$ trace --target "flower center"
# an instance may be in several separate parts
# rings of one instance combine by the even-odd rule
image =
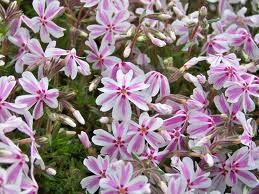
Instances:
[[[118,193],[121,194],[127,194],[127,192],[125,188],[119,188],[119,189]]]
[[[122,95],[126,95],[127,94],[127,90],[124,88],[122,88],[121,91],[120,91]]]
[[[146,135],[148,132],[148,127],[143,127],[143,126],[137,130],[139,131],[141,135]]]
[[[38,96],[35,98],[38,100],[42,100],[46,98],[46,91],[44,90],[40,91],[39,89],[37,92]]]

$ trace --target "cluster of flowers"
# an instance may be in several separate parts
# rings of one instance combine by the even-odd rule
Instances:
[[[34,177],[34,165],[40,165],[43,171],[45,166],[37,150],[38,146],[33,128],[33,121],[41,118],[44,113],[44,106],[57,109],[59,93],[58,89],[48,89],[49,82],[59,71],[64,71],[65,75],[74,80],[79,73],[86,76],[91,74],[89,66],[102,74],[89,87],[97,88],[100,81],[104,87],[98,89],[101,93],[96,100],[96,104],[100,106],[102,112],[111,111],[111,124],[104,117],[100,120],[107,126],[111,126],[111,130],[97,129],[93,131],[92,144],[84,131],[78,136],[86,149],[93,144],[101,148],[99,157],[88,156],[84,161],[87,170],[94,174],[83,179],[80,186],[90,193],[95,193],[98,189],[103,193],[113,193],[128,194],[156,192],[157,184],[162,192],[171,194],[198,193],[221,193],[228,192],[239,194],[246,188],[255,188],[259,183],[255,173],[259,166],[259,150],[254,140],[257,130],[257,123],[249,116],[255,110],[259,95],[259,78],[254,74],[258,70],[259,50],[259,35],[253,35],[251,30],[259,26],[259,15],[247,16],[245,6],[236,13],[231,1],[218,0],[218,11],[221,18],[211,24],[212,32],[208,35],[210,24],[207,19],[207,11],[204,6],[198,11],[187,14],[187,6],[178,1],[154,0],[142,0],[133,12],[128,0],[81,0],[87,9],[95,10],[96,24],[87,25],[89,36],[86,42],[87,50],[86,61],[76,54],[76,49],[65,50],[57,47],[51,36],[58,38],[64,36],[64,29],[51,21],[64,10],[58,0],[33,0],[33,7],[38,16],[29,19],[25,14],[15,18],[9,22],[8,40],[19,48],[14,60],[16,73],[22,73],[22,77],[16,82],[13,76],[1,76],[0,84],[0,164],[8,164],[0,168],[0,190],[4,193],[37,193],[38,187]],[[150,41],[154,46],[163,47],[175,44],[179,47],[184,44],[182,51],[192,55],[193,46],[201,45],[200,56],[191,58],[169,79],[160,72],[154,70],[146,71],[151,61],[147,54],[141,52],[135,42]],[[171,93],[169,81],[172,82],[181,77],[194,85],[193,94],[189,97]],[[16,130],[28,136],[25,140],[31,144],[30,158],[15,144],[23,141],[13,141],[5,135]],[[192,75],[187,71],[202,63],[208,66],[207,74]],[[14,103],[8,102],[8,96],[14,94],[16,85],[29,94],[17,96]],[[118,45],[124,46],[123,59],[114,55]],[[80,113],[72,108],[73,115],[82,124],[86,124]],[[30,37],[30,31],[21,25],[29,27],[34,33],[39,33],[40,40]],[[247,59],[247,64],[241,64],[239,55]],[[132,22],[137,15],[140,19],[136,27]],[[30,72],[36,68],[38,73],[38,79]],[[164,161],[171,158],[171,165],[167,166]],[[48,43],[44,52],[41,43]],[[132,54],[136,56],[134,60],[127,60]],[[226,149],[233,145],[237,146],[231,150]],[[34,106],[32,114],[28,111]],[[121,43],[129,38],[125,45]],[[24,65],[29,66],[24,71]]]

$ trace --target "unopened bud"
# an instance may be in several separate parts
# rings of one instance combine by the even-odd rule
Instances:
[[[66,136],[71,137],[75,136],[76,134],[76,132],[75,131],[71,131],[67,130],[69,131],[65,131]]]
[[[48,138],[46,137],[41,137],[37,139],[37,142],[42,143],[47,143],[48,142]]]
[[[81,114],[78,110],[74,110],[76,111],[72,111],[74,112],[72,113],[74,117],[75,117],[77,121],[83,125],[85,124],[85,121]]]
[[[166,46],[166,42],[154,37],[151,33],[148,33],[147,35],[150,39],[153,44],[157,46],[162,47]]]
[[[66,115],[62,114],[59,115],[59,116],[62,123],[70,126],[74,128],[75,126],[76,128],[76,124],[73,119]]]
[[[107,117],[101,117],[99,120],[99,122],[103,124],[107,124],[109,122],[109,118]]]
[[[184,16],[182,12],[178,7],[174,6],[173,5],[173,10],[177,18],[182,18]]]
[[[168,188],[167,187],[166,183],[164,181],[160,181],[160,184],[159,185],[161,189],[163,192],[163,193],[167,193]]]
[[[55,176],[56,174],[56,170],[52,168],[47,168],[46,171],[47,174],[51,176]]]
[[[88,135],[83,131],[81,131],[81,134],[78,134],[78,138],[79,138],[84,147],[88,149],[88,148],[92,146],[91,145]]]
[[[152,108],[159,113],[166,115],[167,114],[171,114],[172,112],[172,107],[166,104],[157,103],[155,104],[151,104],[151,108]]]
[[[130,54],[132,49],[131,48],[131,40],[124,50],[123,55],[124,58],[128,58]]]
[[[204,155],[203,159],[205,160],[209,167],[212,167],[214,165],[214,161],[212,156],[211,155],[207,153],[208,154]]]
[[[204,6],[203,5],[200,9],[199,14],[199,16],[204,17],[208,16],[207,15],[207,8]]]
[[[96,89],[98,86],[100,82],[102,77],[100,76],[96,77],[90,84],[89,88],[89,92],[90,92]]]
[[[157,32],[156,35],[157,37],[165,40],[168,38],[162,33],[160,32]]]

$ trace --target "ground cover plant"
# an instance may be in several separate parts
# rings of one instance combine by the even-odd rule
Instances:
[[[219,194],[223,193],[240,194],[259,194],[259,141],[258,136],[259,108],[259,0],[62,0],[0,0],[0,190],[0,194],[34,194],[38,193],[69,194],[90,193],[117,194]]]

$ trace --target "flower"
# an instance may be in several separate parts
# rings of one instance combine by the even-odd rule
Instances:
[[[177,189],[188,191],[197,191],[197,194],[199,190],[206,191],[206,189],[210,188],[211,184],[211,181],[209,177],[210,173],[209,172],[207,173],[201,170],[199,166],[196,163],[196,171],[195,171],[192,159],[188,157],[184,157],[179,163],[177,166],[174,166],[179,170],[179,174],[177,174],[174,176],[178,175],[179,178],[180,176],[181,183],[180,188]],[[180,183],[177,180],[175,184]],[[169,186],[172,187],[173,185]],[[185,186],[185,190],[184,188]]]
[[[87,149],[91,147],[91,143],[89,139],[87,134],[83,131],[82,130],[80,134],[78,134],[78,137],[85,148]]]
[[[127,152],[127,148],[130,137],[128,134],[128,128],[126,124],[122,122],[121,123],[117,121],[113,121],[112,126],[112,131],[113,135],[107,132],[102,129],[98,129],[93,132],[95,135],[92,139],[93,143],[100,146],[104,146],[101,150],[101,154],[110,156],[110,158],[125,159],[130,159],[131,155]]]
[[[82,179],[82,180],[80,183],[83,189],[85,189],[91,194],[95,193],[99,188],[99,183],[101,178],[105,178],[106,176],[106,172],[110,164],[109,157],[107,156],[104,158],[103,159],[100,155],[96,158],[90,155],[88,158],[84,159],[84,162],[83,162],[86,167],[90,172],[94,173],[94,175],[86,177],[87,178]]]
[[[156,149],[159,148],[163,146],[165,142],[163,137],[155,130],[159,129],[163,124],[163,120],[160,118],[156,118],[155,116],[151,117],[145,112],[144,112],[140,115],[139,120],[139,124],[136,123],[132,121],[130,126],[129,127],[129,135],[132,135],[132,138],[129,143],[127,149],[129,153],[135,153],[140,154],[144,151],[145,143],[146,141],[152,148]]]
[[[185,136],[184,134],[185,128],[183,127],[178,127],[174,128],[166,128],[168,135],[169,133],[170,139],[167,145],[166,150],[172,151],[177,150],[186,150]]]
[[[239,121],[241,124],[244,130],[244,131],[240,138],[241,139],[241,143],[244,145],[249,146],[247,147],[252,148],[256,147],[256,144],[253,142],[252,138],[254,137],[255,133],[255,132],[252,126],[251,127],[252,118],[251,118],[247,120],[246,121],[245,114],[240,111],[238,112],[237,112],[236,116]]]
[[[251,34],[245,29],[241,28],[239,28],[236,32],[236,33],[231,36],[232,44],[235,46],[240,47],[242,44],[243,46],[244,51],[248,54],[251,59],[255,60],[259,58],[259,49],[257,45],[254,41]]]
[[[100,36],[104,35],[103,40],[113,43],[115,41],[114,36],[116,34],[120,34],[126,32],[129,27],[130,27],[130,23],[126,22],[129,16],[129,13],[126,11],[121,11],[117,13],[115,13],[113,17],[107,12],[102,10],[98,10],[96,14],[96,19],[99,24],[90,25],[86,28],[90,31],[89,37],[90,36],[94,39]]]
[[[207,107],[209,104],[209,102],[207,98],[208,94],[208,92],[205,92],[202,87],[198,87],[193,90],[193,95],[191,95],[189,100],[187,100],[187,104],[189,109],[193,109],[201,111],[206,112]]]
[[[145,92],[148,94],[146,95],[151,95],[152,97],[156,95],[159,91],[160,89],[160,97],[167,96],[170,94],[170,88],[168,80],[164,75],[160,73],[155,71],[152,71],[146,74],[146,76],[145,83],[150,85]]]
[[[139,158],[140,160],[144,161],[148,161],[152,164],[156,166],[156,165],[160,165],[159,164],[168,152],[168,150],[158,151],[158,149],[155,149],[151,147],[146,146],[146,148],[144,152]]]
[[[110,78],[106,77],[101,80],[104,86],[105,87],[98,89],[103,92],[105,92],[98,96],[96,100],[96,104],[102,106],[100,110],[105,112],[113,108],[112,115],[114,119],[121,120],[130,120],[132,112],[131,107],[129,101],[130,101],[134,104],[139,108],[145,111],[149,110],[147,103],[151,101],[150,97],[145,96],[139,91],[145,89],[150,85],[144,84],[144,77],[140,76],[133,78],[133,70],[131,70],[125,74],[119,69],[116,75],[117,82]]]
[[[214,129],[216,125],[212,117],[200,111],[194,111],[191,111],[189,115],[189,121],[188,119],[189,125],[187,128],[187,133],[191,135],[189,136],[192,138],[199,138],[203,137],[209,133]]]
[[[115,171],[113,170],[109,172],[106,178],[102,178],[100,181],[100,186],[102,189],[102,194],[117,193],[123,194],[127,193],[128,194],[143,193],[148,185],[148,180],[146,176],[140,175],[136,177],[133,177],[133,167],[131,163],[126,163],[128,164],[123,164],[116,166],[116,170]]]
[[[4,76],[0,77],[0,122],[3,122],[7,120],[12,115],[11,112],[15,112],[19,114],[23,114],[25,112],[26,108],[26,104],[23,104],[11,103],[7,101],[6,101],[11,92],[15,86],[16,82],[14,77],[12,76]]]
[[[253,101],[250,96],[251,95],[252,96],[259,97],[259,84],[256,83],[256,79],[254,75],[248,74],[246,74],[245,77],[243,76],[244,79],[242,79],[239,81],[234,82],[234,81],[231,82],[229,81],[225,83],[224,87],[227,88],[225,92],[228,102],[235,103],[241,100],[242,104],[242,108],[244,109],[244,112],[250,112],[254,110],[255,109],[255,105]]]
[[[35,33],[40,32],[40,37],[42,41],[42,42],[46,43],[51,41],[50,36],[50,34],[56,38],[60,38],[60,37],[64,36],[63,30],[64,31],[65,29],[60,27],[53,22],[52,20],[56,17],[58,13],[60,13],[63,8],[64,7],[60,7],[60,2],[56,0],[51,1],[47,1],[47,6],[45,10],[45,0],[33,0],[32,4],[34,9],[37,13],[40,16],[34,17],[31,20],[32,25],[27,26],[30,27],[34,32]]]
[[[12,183],[13,182],[8,181],[9,176],[10,178],[10,173],[9,171],[4,169],[0,167],[0,193],[20,193],[21,190],[19,186],[16,182]]]
[[[14,36],[10,36],[8,37],[9,41],[13,43],[15,46],[19,47],[18,53],[15,57],[15,62],[16,60],[15,67],[15,71],[18,73],[23,73],[24,63],[22,59],[24,55],[25,54],[29,51],[27,46],[30,39],[29,31],[27,29],[23,28],[19,28],[19,29]]]
[[[202,49],[201,53],[213,54],[224,53],[228,51],[229,51],[229,42],[227,38],[224,35],[220,34],[221,35],[217,35],[209,39],[204,45]]]
[[[98,49],[97,45],[93,39],[91,38],[93,37],[89,37],[89,41],[86,41],[86,45],[90,48],[89,52],[88,49],[86,52],[88,55],[86,59],[88,60],[86,61],[93,63],[93,69],[99,69],[103,70],[106,67],[112,66],[120,62],[120,59],[116,57],[110,55],[114,52],[115,48],[114,46],[109,46],[107,42],[106,41],[102,41],[100,48]]]
[[[81,3],[84,3],[84,7],[90,8],[91,7],[98,5],[99,1],[100,0],[80,0]]]
[[[47,48],[45,52],[45,56],[48,57],[66,56],[64,60],[65,62],[65,70],[64,68],[65,73],[69,78],[70,76],[72,80],[76,78],[78,70],[82,75],[89,75],[91,74],[89,65],[88,64],[88,63],[80,59],[80,57],[76,55],[76,49],[73,48],[72,50],[66,50],[58,48]],[[78,63],[78,67],[77,65]]]
[[[168,185],[168,189],[167,194],[185,194],[186,186],[187,188],[187,183],[183,176],[172,176],[169,181]]]
[[[238,183],[238,181],[240,181],[252,188],[253,188],[258,185],[259,181],[254,174],[249,171],[256,168],[256,165],[250,165],[248,161],[248,148],[246,147],[242,147],[233,154],[226,162],[226,167],[225,167],[227,171],[226,177],[226,181],[227,185],[235,187]]]
[[[30,66],[35,65],[33,66],[38,66],[38,78],[43,78],[44,76],[44,67],[51,64],[50,60],[51,58],[46,56],[46,55],[41,46],[40,42],[36,39],[31,39],[28,44],[27,46],[30,52],[27,53],[23,55],[22,60],[25,62],[23,63]],[[50,48],[54,48],[56,45],[56,41],[52,41],[47,45],[46,50]]]
[[[219,64],[214,66],[211,66],[209,71],[208,72],[208,82],[211,84],[213,84],[213,87],[218,90],[219,89],[221,89],[226,81],[238,81],[240,78],[239,74],[240,72],[239,65],[237,66],[230,65],[222,63]]]
[[[34,119],[38,119],[43,116],[43,104],[46,103],[49,107],[53,108],[57,108],[58,104],[57,98],[59,95],[59,93],[57,89],[52,89],[48,90],[48,82],[49,82],[47,77],[42,78],[39,82],[31,72],[26,71],[22,74],[22,78],[19,79],[19,82],[24,90],[32,95],[26,95],[18,96],[15,101],[16,103],[21,104],[25,104],[30,108],[35,104],[36,104],[33,111],[33,117]]]

